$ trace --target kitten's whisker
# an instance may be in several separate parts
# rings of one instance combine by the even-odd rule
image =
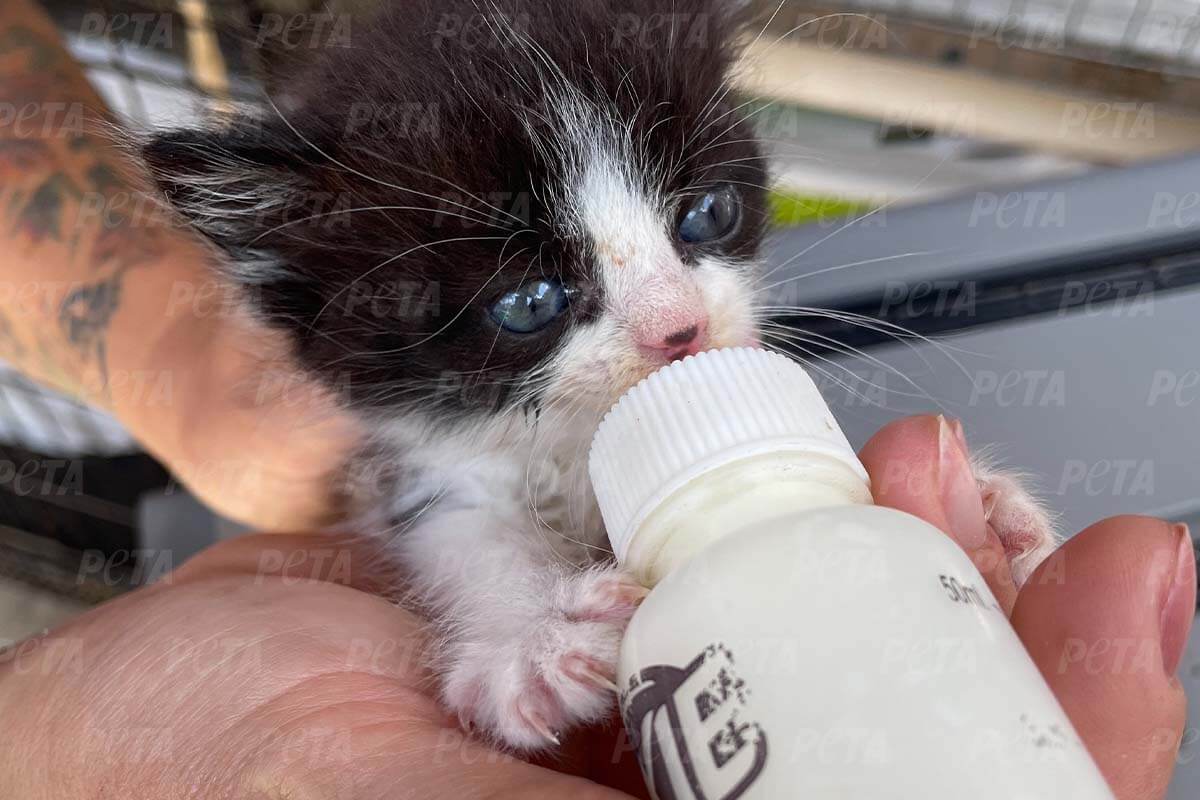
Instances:
[[[552,554],[568,565],[575,566],[546,538],[551,532],[562,540],[589,550],[607,551],[590,543],[567,535],[548,522],[542,514],[539,499],[540,482],[536,489],[532,480],[534,455],[538,449],[538,429],[546,426],[535,426],[534,437],[529,446],[530,458],[526,460],[525,480],[528,509],[535,528]],[[571,424],[583,409],[578,405],[566,420],[557,421],[553,428],[560,433],[571,430]],[[544,412],[547,416],[558,411],[559,407],[568,402],[563,398],[548,405]],[[544,452],[542,463],[544,466],[556,449],[552,445],[541,448]]]
[[[735,86],[732,75],[726,75],[702,108],[699,118],[701,122],[705,121],[712,112]],[[781,11],[788,0],[780,0],[775,9],[748,46],[744,50],[753,48]],[[697,136],[696,132],[682,143],[682,150],[686,151]]]
[[[893,366],[859,349],[822,334],[810,331],[799,331],[780,326],[779,328],[763,330],[763,335],[772,337],[782,341],[797,342],[827,347],[838,353],[863,360],[897,376],[904,382],[916,390],[916,394],[909,396],[920,397],[935,403],[939,402],[912,379]]]
[[[817,276],[850,268],[888,262],[900,259],[936,255],[947,251],[913,251],[915,252],[902,253],[868,259],[836,265],[795,276],[790,277],[765,286],[760,287],[754,290],[753,295],[774,289],[780,286]]]
[[[814,249],[848,228],[884,211],[902,197],[898,196],[847,222],[774,267],[760,278],[764,280],[772,274],[806,255]],[[912,190],[919,189],[951,156],[947,154],[913,185]]]
[[[864,19],[883,30],[886,35],[904,50],[908,49],[903,41],[894,36],[888,28],[886,24],[881,22],[870,15],[859,12],[831,12],[801,23],[778,35],[763,51],[764,55],[788,39],[794,34],[808,26],[832,19],[847,18],[857,18]],[[850,45],[849,41],[837,51],[840,52]]]
[[[935,346],[939,345],[948,349],[969,355],[978,356],[982,354],[942,342],[936,337],[925,336],[913,330],[889,321],[844,310],[790,305],[782,306],[765,305],[757,308],[758,313],[764,313],[777,317],[781,315],[822,317],[853,324],[886,334],[898,340],[915,339]]]
[[[751,97],[751,98],[725,111],[719,116],[707,121],[704,125],[697,130],[693,139],[698,138],[721,121],[731,115],[736,113],[742,109],[757,102],[763,102],[761,98],[757,97]],[[770,105],[774,105],[776,101],[770,101]],[[749,117],[739,120],[739,122],[743,121]]]
[[[825,318],[865,328],[891,337],[909,348],[920,357],[923,363],[932,371],[933,367],[922,352],[916,346],[912,340],[923,342],[933,347],[953,364],[961,374],[970,378],[970,373],[951,351],[955,350],[972,355],[978,355],[948,344],[887,321],[848,312],[826,309],[796,307],[776,307],[779,311],[789,315]]]
[[[263,238],[282,229],[314,220],[337,215],[371,211],[387,211],[391,210],[404,211],[429,211],[439,215],[454,216],[471,222],[489,227],[501,228],[501,226],[454,212],[442,211],[428,207],[387,205],[380,205],[337,210],[315,214],[280,224],[269,229],[251,239],[250,244],[256,243]]]
[[[690,152],[680,164],[685,164],[711,150],[723,146],[727,146],[730,142],[725,141],[724,137],[738,127],[750,121],[757,115],[775,106],[778,101],[769,101],[753,112],[737,119],[718,134],[707,144],[702,147]],[[758,97],[724,113],[722,118],[755,101],[760,101]]]
[[[765,348],[789,358],[800,362],[808,370],[814,371],[828,380],[837,385],[848,393],[856,397],[866,404],[873,404],[871,400],[843,381],[825,369],[808,359],[815,358],[821,358],[810,351],[797,344],[791,344],[792,352],[786,351],[768,342],[764,342]],[[804,356],[797,355],[794,351],[799,350]]]

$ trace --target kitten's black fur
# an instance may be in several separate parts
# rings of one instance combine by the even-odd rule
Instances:
[[[289,331],[302,364],[343,391],[354,406],[369,413],[419,405],[453,416],[494,408],[546,357],[569,326],[585,325],[602,307],[586,243],[564,239],[556,228],[556,194],[566,166],[538,142],[569,134],[555,128],[560,95],[546,77],[561,75],[590,101],[614,111],[643,153],[648,180],[667,180],[668,166],[685,163],[664,188],[671,193],[728,181],[739,188],[745,209],[739,233],[720,252],[744,259],[755,255],[763,230],[765,165],[723,82],[736,53],[735,38],[740,20],[723,0],[391,0],[371,20],[355,20],[348,41],[333,42],[285,84],[287,96],[221,130],[183,130],[160,135],[145,148],[145,157],[172,203],[229,256],[232,269],[266,317]],[[569,312],[538,333],[517,335],[498,329],[486,310],[500,295],[538,274],[553,275],[577,290]],[[486,236],[489,240],[443,242],[439,240]]]

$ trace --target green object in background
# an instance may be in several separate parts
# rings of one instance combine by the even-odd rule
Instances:
[[[846,218],[872,210],[871,204],[830,197],[810,196],[778,189],[769,191],[768,201],[772,222],[775,227],[793,227],[809,223]]]

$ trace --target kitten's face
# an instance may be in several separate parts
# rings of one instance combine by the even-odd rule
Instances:
[[[229,134],[177,133],[158,139],[147,154],[175,203],[235,258],[241,278],[252,285],[263,312],[292,330],[303,362],[346,391],[357,406],[386,413],[414,409],[471,415],[507,407],[606,409],[622,391],[665,363],[702,349],[754,343],[751,280],[764,224],[765,166],[725,82],[736,27],[719,0],[695,0],[684,14],[672,0],[511,0],[483,18],[471,1],[409,2],[398,3],[347,49],[326,55],[290,85],[289,98],[260,123]]]

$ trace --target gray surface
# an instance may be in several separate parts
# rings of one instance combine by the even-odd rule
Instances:
[[[914,284],[922,280],[955,281],[1013,276],[1050,269],[1064,260],[1078,262],[1091,254],[1102,257],[1172,240],[1200,242],[1200,155],[1120,170],[1099,170],[1074,178],[1048,181],[1015,188],[987,188],[930,204],[901,208],[884,208],[854,223],[808,225],[780,235],[774,246],[773,271],[767,285],[779,283],[776,293],[782,304],[843,307],[848,304],[874,301],[888,284]]]
[[[853,395],[824,378],[834,408],[852,442],[860,443],[887,421],[910,412],[939,411],[962,419],[973,444],[994,444],[1004,460],[1029,472],[1068,529],[1077,529],[1109,515],[1131,512],[1180,517],[1200,514],[1200,381],[1200,358],[1197,354],[1197,327],[1200,322],[1200,289],[1143,297],[1086,311],[1030,317],[1011,324],[984,327],[937,340],[939,344],[889,345],[870,349],[869,355],[880,363],[842,359],[856,377],[849,379],[825,363],[816,365],[841,378],[864,396]],[[1177,380],[1180,392],[1163,394],[1161,388]],[[993,391],[990,387],[1008,384],[1011,388]]]

